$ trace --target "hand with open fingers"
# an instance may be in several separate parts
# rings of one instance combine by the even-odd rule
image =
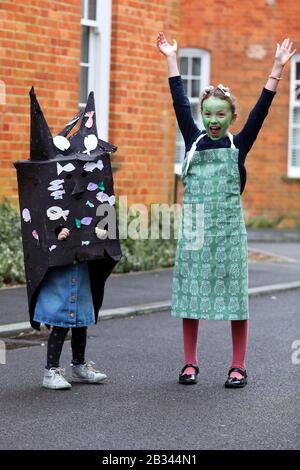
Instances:
[[[63,240],[70,236],[70,230],[66,228],[63,228],[58,235],[58,240],[62,241]]]
[[[275,55],[275,62],[282,66],[283,67],[291,58],[296,52],[296,49],[292,50],[293,42],[291,42],[289,38],[285,38],[282,42],[281,44],[277,44],[277,49]]]
[[[169,44],[163,32],[159,32],[157,38],[157,46],[161,53],[167,57],[170,56],[176,56],[177,50],[177,43],[175,39],[173,41],[173,45]]]

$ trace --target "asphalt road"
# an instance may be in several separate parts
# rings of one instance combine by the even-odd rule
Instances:
[[[7,351],[7,365],[0,365],[1,375],[1,417],[0,449],[168,449],[172,450],[199,449],[299,449],[299,376],[300,364],[292,364],[292,343],[300,338],[300,290],[269,296],[250,298],[250,341],[247,365],[249,384],[243,390],[228,390],[223,387],[231,356],[230,324],[222,321],[202,322],[199,347],[200,379],[197,385],[188,387],[177,384],[178,372],[182,365],[181,321],[170,317],[168,313],[151,314],[137,317],[102,321],[100,325],[90,328],[87,358],[94,360],[109,377],[106,383],[99,385],[74,385],[71,391],[53,391],[42,389],[41,385],[46,348],[38,346]],[[70,360],[70,344],[68,340],[63,348],[62,365],[67,365]]]

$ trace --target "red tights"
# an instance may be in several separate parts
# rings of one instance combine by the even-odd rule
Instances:
[[[248,320],[231,320],[232,344],[232,358],[231,367],[237,367],[245,370],[245,357],[247,348],[248,328]],[[185,364],[193,364],[198,365],[197,354],[198,331],[200,321],[191,319],[183,319],[183,332],[184,348]],[[194,373],[194,368],[187,368],[184,374],[190,374]],[[240,374],[236,372],[232,372],[231,377],[241,378]]]

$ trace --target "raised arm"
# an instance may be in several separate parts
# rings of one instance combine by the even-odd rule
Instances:
[[[281,45],[277,44],[273,66],[269,77],[259,99],[258,100],[255,106],[250,113],[246,123],[242,130],[235,138],[235,142],[239,148],[243,150],[242,153],[244,159],[254,143],[267,115],[276,91],[284,67],[291,57],[295,54],[296,50],[292,51],[292,42],[288,39],[284,39]]]
[[[163,32],[159,32],[157,38],[157,46],[160,51],[166,58],[167,59],[168,73],[169,78],[180,75],[178,68],[177,61],[177,44],[176,40],[173,40],[173,45],[170,45],[167,40]]]
[[[178,125],[179,127],[185,142],[186,149],[189,150],[193,142],[200,133],[200,132],[192,116],[190,104],[188,97],[185,94],[177,63],[177,43],[175,39],[172,45],[169,44],[163,32],[159,32],[157,39],[157,46],[161,53],[166,57],[168,70],[169,83]]]
[[[286,64],[296,52],[296,49],[292,50],[293,43],[291,42],[289,38],[285,38],[280,46],[278,43],[275,55],[274,62],[271,73],[266,84],[265,88],[271,91],[276,91],[283,69]]]

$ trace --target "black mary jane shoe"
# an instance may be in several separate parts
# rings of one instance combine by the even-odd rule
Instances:
[[[199,369],[197,365],[191,364],[186,364],[182,369],[180,374],[179,375],[179,383],[182,384],[188,385],[197,383],[197,376],[199,372]],[[196,371],[195,372],[194,374],[184,374],[185,370],[190,367],[192,368]]]
[[[225,387],[228,388],[242,388],[246,386],[247,382],[247,375],[246,370],[245,370],[238,368],[231,368],[228,373],[228,378],[225,383]],[[235,377],[230,377],[230,374],[233,372],[237,372],[243,376],[241,377],[243,378],[239,379]]]

